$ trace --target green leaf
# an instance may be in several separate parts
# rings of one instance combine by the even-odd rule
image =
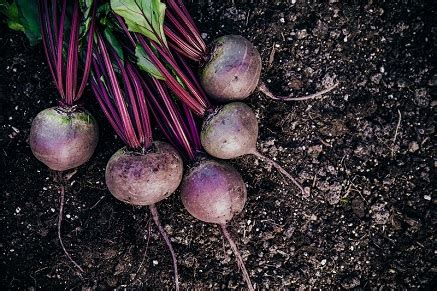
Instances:
[[[41,38],[40,26],[38,14],[38,1],[30,0],[16,0],[17,10],[18,8],[19,23],[23,26],[25,34],[29,40],[31,45],[35,45]]]
[[[90,16],[91,8],[93,4],[93,0],[80,0],[79,3],[81,11],[84,17],[84,18],[88,18]]]
[[[35,45],[41,38],[41,34],[40,29],[38,13],[38,1],[30,0],[15,0],[10,3],[6,0],[0,0],[0,13],[6,16],[7,19],[5,21],[10,29],[24,32],[29,40],[31,45]]]
[[[9,28],[13,30],[18,31],[24,32],[24,27],[19,23],[15,21],[8,20],[7,23]]]
[[[159,0],[111,0],[111,7],[114,12],[124,18],[129,30],[131,31],[140,33],[154,41],[162,45],[167,46],[163,27],[166,5]]]
[[[124,61],[124,57],[122,47],[120,43],[116,37],[112,32],[110,29],[106,28],[104,30],[104,36],[106,39],[110,44],[122,61]]]
[[[81,13],[82,11],[83,18],[84,20],[80,28],[80,38],[83,38],[87,33],[89,29],[91,18],[91,9],[93,4],[93,0],[80,0],[79,2]]]
[[[10,29],[24,32],[24,28],[19,21],[18,10],[15,2],[14,2],[10,4],[5,0],[0,0],[0,13],[6,16],[6,21],[5,21]]]
[[[137,59],[137,64],[141,70],[145,71],[151,75],[153,77],[157,79],[164,80],[166,79],[163,77],[158,69],[150,60],[148,56],[144,50],[141,46],[137,45],[135,49],[135,55]]]

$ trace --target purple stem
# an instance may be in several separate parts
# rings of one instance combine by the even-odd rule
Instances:
[[[79,16],[79,12],[78,1],[74,1],[73,8],[73,12],[70,29],[70,36],[69,40],[67,61],[66,68],[66,96],[65,96],[67,104],[71,105],[73,104],[75,89],[75,84],[77,80],[77,75],[76,71],[78,62],[77,63],[78,47],[77,43],[79,31],[79,22],[78,20]]]
[[[211,108],[212,106],[209,100],[206,96],[206,94],[203,88],[198,80],[198,78],[194,73],[190,67],[183,58],[178,55],[177,56],[178,60],[181,65],[183,70],[188,73],[188,77],[190,81],[194,83],[195,89],[201,96],[202,100],[205,100],[208,108]]]
[[[113,90],[112,95],[115,100],[116,107],[120,115],[123,128],[125,134],[131,148],[139,148],[139,143],[134,131],[131,119],[130,118],[123,95],[120,88],[110,57],[103,39],[99,31],[96,32],[96,33],[101,56],[105,65],[105,71],[108,73],[110,85],[109,87]],[[124,70],[123,65],[118,69]],[[111,56],[117,58],[116,53]]]
[[[89,75],[91,64],[92,42],[94,31],[94,25],[95,4],[93,7],[86,49],[84,68],[81,82],[78,91],[78,72],[80,52],[79,49],[79,31],[81,19],[81,15],[78,2],[74,0],[73,7],[73,11],[71,16],[70,33],[66,50],[66,59],[63,54],[64,44],[64,33],[67,16],[67,0],[62,0],[60,11],[60,17],[58,17],[58,4],[56,0],[52,1],[50,8],[47,0],[41,0],[39,7],[42,39],[49,69],[61,97],[61,103],[72,107],[76,101],[80,98],[85,88]]]
[[[57,76],[57,80],[60,85],[60,93],[61,97],[65,100],[66,97],[64,92],[63,83],[63,79],[62,58],[63,39],[64,31],[64,24],[66,12],[66,5],[67,1],[64,0],[62,7],[61,18],[59,22],[58,39],[56,44],[57,50],[57,58],[56,62]],[[71,104],[66,103],[69,105]]]
[[[185,90],[165,67],[157,57],[141,35],[138,35],[140,43],[144,50],[145,50],[151,61],[158,69],[165,78],[168,85],[171,89],[181,100],[183,102],[193,110],[198,116],[203,116],[205,111],[206,111],[206,107],[201,105],[198,101]]]
[[[95,28],[95,21],[96,5],[93,5],[93,11],[92,13],[88,35],[88,39],[86,53],[84,69],[84,74],[83,72],[82,81],[79,90],[76,95],[75,101],[76,101],[81,97],[86,86],[87,80],[88,80],[91,68],[92,56],[93,41]]]
[[[192,113],[186,105],[182,104],[184,113],[185,114],[185,118],[187,121],[190,131],[191,140],[193,141],[193,147],[195,151],[199,151],[203,148],[202,147],[198,129]]]

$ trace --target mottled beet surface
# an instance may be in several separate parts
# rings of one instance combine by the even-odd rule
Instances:
[[[183,170],[183,164],[182,159],[178,152],[169,144],[162,142],[154,142],[150,149],[144,153],[141,153],[123,148],[117,151],[109,160],[106,168],[105,177],[107,188],[117,199],[130,204],[143,206],[154,204],[170,196],[177,188],[182,180]]]
[[[245,204],[247,197],[247,190],[241,175],[230,165],[224,162],[206,159],[203,159],[195,164],[185,175],[180,188],[182,203],[189,213],[199,220],[210,223],[221,224],[226,224],[237,214],[241,212]]]
[[[221,107],[215,112],[208,116],[203,123],[201,133],[201,140],[203,148],[211,155],[217,158],[224,159],[233,159],[256,151],[256,144],[258,136],[258,122],[254,112],[249,106],[244,103],[238,102],[232,102]]]
[[[226,35],[215,40],[211,45],[210,50],[209,59],[202,69],[200,78],[202,86],[210,97],[215,100],[221,102],[227,102],[245,99],[254,91],[258,84],[262,65],[260,55],[256,48],[248,40],[241,36],[237,35]]]
[[[225,34],[241,34],[254,43],[262,56],[263,64],[262,78],[274,93],[302,95],[327,86],[334,78],[342,82],[336,91],[321,100],[287,103],[270,100],[257,92],[244,101],[255,111],[259,124],[258,150],[280,162],[312,189],[311,196],[305,199],[276,171],[251,156],[229,161],[242,175],[248,190],[246,206],[230,223],[229,228],[241,252],[256,288],[274,289],[297,288],[407,288],[436,286],[435,247],[436,227],[435,200],[431,178],[435,169],[432,151],[435,126],[432,113],[437,95],[437,72],[431,61],[437,57],[436,6],[430,1],[300,1],[282,3],[233,4],[212,0],[200,8],[189,6],[207,42]],[[41,46],[31,48],[20,34],[9,32],[3,24],[0,28],[0,214],[0,281],[1,289],[122,288],[174,288],[171,260],[155,226],[148,231],[150,216],[145,207],[132,207],[115,199],[105,187],[105,168],[109,159],[122,145],[86,90],[82,100],[98,121],[101,138],[94,155],[70,180],[67,189],[63,233],[65,246],[86,271],[82,278],[78,276],[59,246],[56,233],[58,194],[49,170],[33,157],[27,140],[32,119],[42,110],[55,105],[58,95],[45,62]],[[227,244],[224,252],[221,230],[194,218],[185,210],[177,192],[158,205],[161,220],[170,235],[179,259],[181,289],[208,288],[245,288]],[[401,121],[395,137],[400,111]]]
[[[79,108],[67,108],[53,107],[41,111],[33,120],[30,132],[29,141],[30,147],[35,157],[51,169],[58,171],[63,171],[72,169],[80,166],[89,160],[93,154],[98,142],[99,137],[98,132],[98,126],[93,116],[86,110]]]

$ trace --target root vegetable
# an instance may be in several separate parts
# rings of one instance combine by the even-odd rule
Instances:
[[[116,152],[108,161],[105,174],[107,187],[114,197],[122,201],[130,204],[143,206],[155,204],[171,195],[178,187],[182,179],[183,171],[183,164],[182,159],[177,151],[170,145],[163,142],[155,141],[148,151],[144,153],[133,151],[123,148]]]
[[[253,286],[241,255],[235,243],[228,232],[226,225],[234,216],[241,212],[244,207],[247,197],[247,191],[243,180],[239,173],[231,166],[225,163],[207,159],[202,159],[196,163],[184,177],[180,190],[183,205],[190,214],[196,218],[202,221],[219,225],[224,236],[230,244],[237,261],[238,265],[249,290],[254,290]]]
[[[58,171],[64,171],[78,167],[88,161],[94,152],[98,141],[98,127],[96,121],[88,111],[75,107],[71,108],[53,107],[42,111],[33,119],[29,140],[31,149],[36,158],[52,169]]]
[[[255,155],[274,167],[294,183],[300,190],[302,194],[307,195],[309,190],[305,188],[282,167],[277,163],[271,159],[261,154],[256,148],[256,144],[258,136],[258,122],[254,112],[249,106],[241,102],[232,102],[219,108],[205,119],[202,126],[201,137],[201,141],[204,148],[210,155],[222,159],[233,159],[248,154]]]

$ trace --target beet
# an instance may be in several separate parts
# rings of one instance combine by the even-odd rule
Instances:
[[[203,88],[210,98],[220,102],[231,102],[245,99],[257,88],[265,95],[275,100],[286,101],[300,101],[320,98],[325,94],[337,87],[338,83],[332,85],[325,89],[309,95],[300,97],[288,96],[277,96],[270,91],[263,81],[260,81],[260,74],[262,67],[261,57],[257,50],[250,41],[239,35],[225,35],[212,42],[209,55],[205,57],[208,61],[204,64],[200,74],[200,80]]]
[[[98,127],[96,122],[92,115],[87,111],[76,106],[68,108],[54,107],[43,110],[35,117],[32,123],[29,140],[31,149],[36,158],[52,169],[58,171],[65,171],[79,166],[88,161],[94,152],[98,141]]]
[[[300,189],[303,194],[307,195],[309,190],[303,188],[299,182],[294,178],[283,168],[277,163],[271,159],[261,154],[256,148],[256,143],[258,135],[258,124],[256,116],[252,109],[246,104],[239,102],[232,102],[219,108],[208,116],[203,122],[201,134],[201,142],[205,150],[214,157],[222,159],[233,159],[248,154],[252,154],[260,158],[274,167],[294,183]]]
[[[235,215],[241,212],[245,204],[247,197],[247,191],[243,180],[239,173],[231,166],[226,163],[208,159],[200,159],[189,171],[184,177],[183,181],[180,187],[182,202],[187,211],[196,218],[204,222],[218,224],[224,236],[229,243],[236,258],[238,266],[249,290],[254,290],[253,286],[243,260],[237,246],[228,231],[226,225]]]
[[[175,55],[179,55],[194,61],[198,63],[201,67],[200,76],[200,82],[203,88],[210,97],[216,101],[223,102],[229,102],[242,100],[246,98],[258,87],[259,91],[272,99],[286,101],[295,101],[319,98],[336,87],[338,83],[331,86],[326,89],[310,95],[301,97],[289,96],[277,96],[273,94],[260,78],[260,74],[262,67],[261,57],[254,45],[247,39],[239,35],[227,35],[220,37],[215,40],[207,47],[194,21],[182,1],[176,0],[166,0],[166,16],[164,26],[164,31],[171,49],[174,50]],[[197,100],[199,96],[199,88],[196,93],[191,90]],[[187,85],[186,78],[182,78]],[[177,67],[174,67],[175,71],[177,71]]]
[[[262,66],[260,54],[250,41],[241,36],[235,35],[227,35],[217,39],[212,43],[210,53],[208,57],[209,61],[204,66],[200,75],[201,84],[208,95],[213,99],[220,102],[242,100],[248,97],[257,87]]]
[[[243,208],[246,201],[247,195],[246,187],[242,178],[238,172],[231,166],[225,163],[212,160],[208,160],[204,159],[197,163],[185,176],[180,187],[182,202],[184,206],[190,214],[196,218],[205,222],[219,224],[225,224],[232,219],[234,215],[239,213]]]
[[[258,121],[252,109],[246,104],[239,102],[233,102],[218,108],[204,120],[201,132],[201,141],[204,148],[209,154],[217,158],[224,159],[231,159],[239,157],[243,155],[250,154],[256,151],[256,145],[258,134]]]
[[[155,141],[150,149],[144,153],[129,150],[126,148],[122,148],[113,155],[108,162],[105,175],[107,187],[114,197],[124,202],[135,205],[149,205],[154,204],[166,198],[174,192],[180,184],[183,173],[183,164],[182,159],[177,151],[170,145],[166,143]]]

